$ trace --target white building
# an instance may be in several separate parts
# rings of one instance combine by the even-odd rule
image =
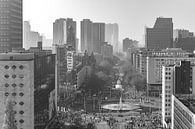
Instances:
[[[174,78],[174,67],[172,66],[163,66],[162,69],[162,119],[163,127],[170,127],[171,117],[171,95],[173,94]]]
[[[34,129],[34,55],[32,54],[28,54],[8,53],[4,53],[0,54],[0,77],[1,75],[0,82],[0,92],[3,93],[3,97],[0,97],[0,101],[3,107],[5,107],[5,102],[10,99],[14,102],[14,106],[13,108],[15,112],[15,122],[17,126],[18,129]]]

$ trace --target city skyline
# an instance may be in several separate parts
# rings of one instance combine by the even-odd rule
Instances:
[[[91,1],[87,0],[83,1],[75,0],[65,0],[67,1],[60,0],[56,1],[52,0],[48,1],[44,0],[40,1],[35,0],[33,1],[24,1],[24,20],[30,20],[33,30],[37,31],[44,34],[47,38],[52,38],[52,24],[56,19],[61,18],[72,18],[76,21],[78,26],[77,35],[78,39],[80,36],[80,21],[83,19],[88,18],[96,22],[115,23],[119,23],[119,41],[121,42],[124,38],[128,37],[140,41],[142,44],[144,40],[144,32],[145,26],[149,27],[153,27],[154,22],[157,17],[173,17],[174,29],[179,28],[183,29],[187,29],[193,32],[195,31],[195,25],[192,25],[195,21],[191,16],[191,12],[195,11],[193,7],[194,1],[190,0],[187,2],[183,0],[180,1],[174,0],[169,1],[167,0],[162,1],[158,0],[150,0],[149,2],[138,0],[126,1],[128,0],[118,1],[113,1],[109,0],[105,1],[101,0],[95,0]],[[44,9],[42,8],[45,4]],[[39,20],[36,19],[39,18]]]

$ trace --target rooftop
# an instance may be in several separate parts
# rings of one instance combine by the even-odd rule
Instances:
[[[0,53],[0,61],[10,61],[10,60],[14,61],[18,61],[18,60],[22,61],[29,60],[33,60],[34,58],[34,54],[32,53],[13,53],[9,52],[11,53]]]

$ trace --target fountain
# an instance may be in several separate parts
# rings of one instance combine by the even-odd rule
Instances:
[[[128,104],[122,102],[122,93],[124,89],[122,87],[120,78],[121,80],[121,78],[120,76],[118,80],[117,79],[117,84],[115,85],[115,89],[119,89],[121,93],[120,100],[119,98],[119,103],[117,104],[111,104],[103,105],[102,108],[107,110],[118,111],[128,111],[138,109],[140,108],[138,105]]]

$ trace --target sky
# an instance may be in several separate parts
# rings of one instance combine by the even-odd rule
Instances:
[[[62,18],[72,18],[77,21],[77,37],[80,38],[80,21],[83,19],[90,19],[94,22],[114,23],[118,23],[119,27],[119,40],[121,43],[124,38],[128,37],[132,39],[137,40],[143,43],[144,37],[144,27],[153,27],[154,24],[157,17],[173,17],[174,29],[187,29],[195,33],[195,1],[193,0],[23,0],[23,13],[24,20],[30,21],[31,26],[32,30],[37,31],[44,35],[48,38],[52,38],[53,28],[53,23],[55,19]]]

